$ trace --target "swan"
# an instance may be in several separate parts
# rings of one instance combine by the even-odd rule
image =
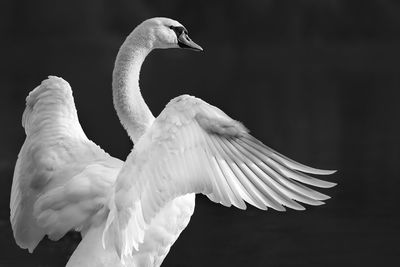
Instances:
[[[50,76],[28,95],[22,121],[26,136],[15,167],[10,200],[10,219],[16,244],[32,252],[45,235],[56,241],[71,230],[81,231],[82,240],[67,263],[68,267],[83,266],[160,266],[173,244],[188,224],[195,207],[195,193],[205,194],[213,202],[245,209],[247,203],[264,210],[270,208],[284,212],[285,207],[297,210],[303,210],[301,203],[320,206],[329,197],[304,185],[327,188],[336,184],[309,176],[308,174],[329,175],[335,171],[312,168],[291,160],[268,147],[252,136],[242,123],[234,120],[219,109],[197,98],[187,95],[179,96],[170,101],[156,119],[150,111],[140,93],[139,80],[141,66],[148,54],[154,49],[181,48],[196,50],[203,49],[191,40],[185,27],[177,21],[166,18],[152,18],[141,23],[129,35],[119,50],[114,68],[112,85],[114,106],[122,124],[135,145],[125,162],[111,156],[87,138],[79,122],[70,85],[61,78]]]

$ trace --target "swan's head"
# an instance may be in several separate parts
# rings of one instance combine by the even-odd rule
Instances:
[[[136,30],[140,32],[142,37],[147,39],[153,48],[159,48],[163,49],[170,48],[185,48],[198,51],[203,51],[203,49],[189,38],[187,29],[183,25],[176,21],[168,18],[158,17],[156,18],[152,18],[145,21],[138,26]]]

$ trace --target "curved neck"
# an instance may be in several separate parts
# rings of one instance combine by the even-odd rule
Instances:
[[[127,38],[118,53],[113,73],[113,80],[112,84],[113,90],[113,96],[114,106],[121,122],[133,142],[136,143],[151,125],[154,121],[154,117],[145,102],[140,92],[139,81],[140,70],[143,62],[152,49],[152,44],[135,31],[133,31]]]

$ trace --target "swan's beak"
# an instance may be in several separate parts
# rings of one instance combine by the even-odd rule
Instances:
[[[198,51],[203,51],[202,47],[197,44],[191,40],[187,34],[186,33],[182,33],[178,38],[178,45],[180,48],[184,48],[193,50]]]

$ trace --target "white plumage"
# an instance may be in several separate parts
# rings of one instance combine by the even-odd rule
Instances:
[[[327,175],[334,172],[309,167],[291,160],[271,149],[250,135],[247,129],[217,108],[197,98],[185,95],[173,99],[155,120],[141,96],[138,82],[141,64],[152,49],[180,47],[201,50],[187,35],[187,30],[178,22],[165,18],[153,18],[142,23],[128,37],[118,54],[113,75],[113,90],[114,104],[121,121],[135,145],[125,163],[109,155],[86,137],[79,123],[70,86],[62,78],[50,77],[28,95],[23,122],[27,137],[19,155],[14,174],[10,203],[12,227],[17,244],[32,251],[45,235],[56,241],[71,229],[81,231],[83,239],[66,266],[160,266],[172,245],[187,225],[194,210],[195,193],[202,193],[215,202],[244,209],[247,203],[264,210],[270,207],[283,212],[286,207],[298,210],[305,209],[299,202],[311,205],[320,205],[329,197],[305,186],[330,187],[335,184],[311,177],[307,174]]]
[[[121,161],[110,156],[86,137],[79,123],[70,87],[64,80],[56,77],[50,77],[27,96],[27,106],[24,112],[22,121],[27,136],[19,154],[14,174],[10,203],[11,213],[11,222],[15,238],[18,244],[32,252],[41,239],[47,234],[52,240],[57,240],[72,229],[84,230],[98,217],[104,217],[106,199],[109,197],[111,187],[122,165]]]

